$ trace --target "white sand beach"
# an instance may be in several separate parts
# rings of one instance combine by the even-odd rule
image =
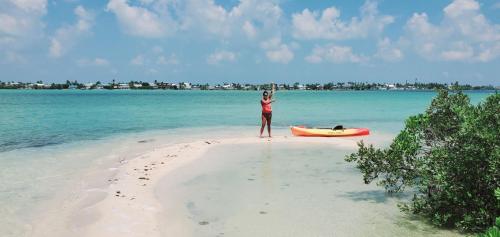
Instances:
[[[335,177],[335,182],[328,182],[328,177],[315,175],[303,176],[299,170],[318,172],[326,164],[312,163],[301,167],[288,167],[285,171],[295,170],[295,175],[281,174],[269,167],[261,167],[259,172],[251,172],[254,177],[248,178],[232,174],[221,180],[212,180],[217,174],[210,176],[210,172],[220,169],[226,165],[233,170],[246,167],[256,169],[256,165],[245,165],[241,163],[229,164],[228,160],[236,162],[246,162],[244,156],[255,152],[253,159],[262,155],[258,148],[291,150],[293,156],[309,159],[307,154],[294,154],[303,147],[306,153],[308,147],[320,150],[326,148],[340,153],[332,152],[331,160],[337,167],[338,174],[355,172],[353,166],[343,161],[343,156],[356,148],[356,143],[360,138],[338,138],[334,139],[292,137],[283,132],[272,138],[260,138],[253,136],[206,138],[198,138],[191,141],[158,146],[134,158],[117,160],[100,172],[94,168],[83,176],[86,186],[74,191],[71,197],[52,204],[54,208],[38,217],[29,236],[224,236],[295,236],[314,235],[355,236],[369,230],[372,236],[406,233],[410,236],[444,235],[453,237],[456,233],[439,231],[413,220],[398,222],[395,217],[403,216],[396,207],[397,201],[386,198],[381,187],[363,184],[360,173],[349,180]],[[223,185],[233,179],[240,179],[247,183],[260,177],[276,180],[293,177],[288,183],[264,182],[252,188],[238,183]],[[195,204],[193,200],[206,194],[204,189],[215,185],[220,186],[215,198],[221,206],[215,206],[208,201],[203,207],[204,200]],[[193,205],[202,205],[195,208],[212,209],[212,218],[200,219],[192,212]],[[313,181],[301,190],[288,193],[284,189],[308,177]],[[276,211],[264,211],[255,206],[256,202],[264,202],[263,197],[274,201]],[[328,188],[329,184],[333,193],[352,187],[360,190],[359,196],[348,192],[332,199]],[[362,139],[383,144],[390,140],[390,136],[368,137]],[[193,179],[206,180],[213,183],[198,183],[193,186],[188,185]],[[298,207],[301,213],[294,218],[290,216]],[[224,157],[224,150],[236,148],[227,154],[233,157]],[[241,193],[245,193],[251,200],[241,199]],[[269,159],[276,159],[269,155],[264,155]],[[307,168],[310,164],[319,167]]]

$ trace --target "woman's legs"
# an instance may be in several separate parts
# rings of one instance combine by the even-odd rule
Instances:
[[[262,121],[262,123],[260,131],[260,137],[262,137],[263,132],[267,121],[264,115],[261,115]]]
[[[266,120],[267,120],[267,124],[268,134],[270,138],[271,136],[271,126],[272,114],[270,114]]]

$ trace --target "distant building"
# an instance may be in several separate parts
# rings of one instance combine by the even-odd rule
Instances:
[[[191,90],[192,88],[192,87],[191,83],[189,83],[183,82],[181,87],[183,88],[181,89]]]
[[[245,85],[241,88],[245,90],[250,90],[251,88],[251,86],[249,85]]]
[[[94,85],[94,83],[88,83],[84,84],[84,89],[91,89]]]
[[[128,83],[120,83],[119,85],[118,83],[117,89],[130,89],[130,87]]]
[[[201,90],[201,86],[199,85],[193,85],[192,88],[192,90]]]
[[[232,84],[224,84],[222,87],[222,89],[227,90],[234,90],[234,88]]]

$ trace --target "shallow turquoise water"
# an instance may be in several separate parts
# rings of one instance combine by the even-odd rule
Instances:
[[[97,139],[116,134],[162,129],[221,126],[251,126],[260,124],[260,92],[222,91],[79,91],[75,90],[63,91],[20,91],[0,90],[0,152],[29,147],[38,147],[76,141]],[[306,91],[284,91],[276,93],[276,102],[273,106],[273,122],[275,126],[287,126],[297,124],[320,126],[331,126],[337,124],[363,127],[390,132],[396,132],[402,127],[404,119],[410,115],[422,112],[430,102],[435,93],[429,92],[372,91],[368,92],[343,91],[339,92],[324,91],[320,92]],[[489,93],[470,93],[472,101],[477,102],[486,97]]]

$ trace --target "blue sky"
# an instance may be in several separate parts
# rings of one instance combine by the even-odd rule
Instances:
[[[74,80],[85,82],[118,80],[124,82],[129,80],[210,83],[234,82],[265,83],[273,81],[281,83],[347,81],[378,82],[397,82],[414,81],[447,83],[457,81],[463,83],[500,85],[500,1],[453,0],[443,1],[358,0],[344,1],[311,0],[307,1],[221,0],[120,0],[93,1],[72,0],[5,0],[0,3],[0,80],[59,82]]]

